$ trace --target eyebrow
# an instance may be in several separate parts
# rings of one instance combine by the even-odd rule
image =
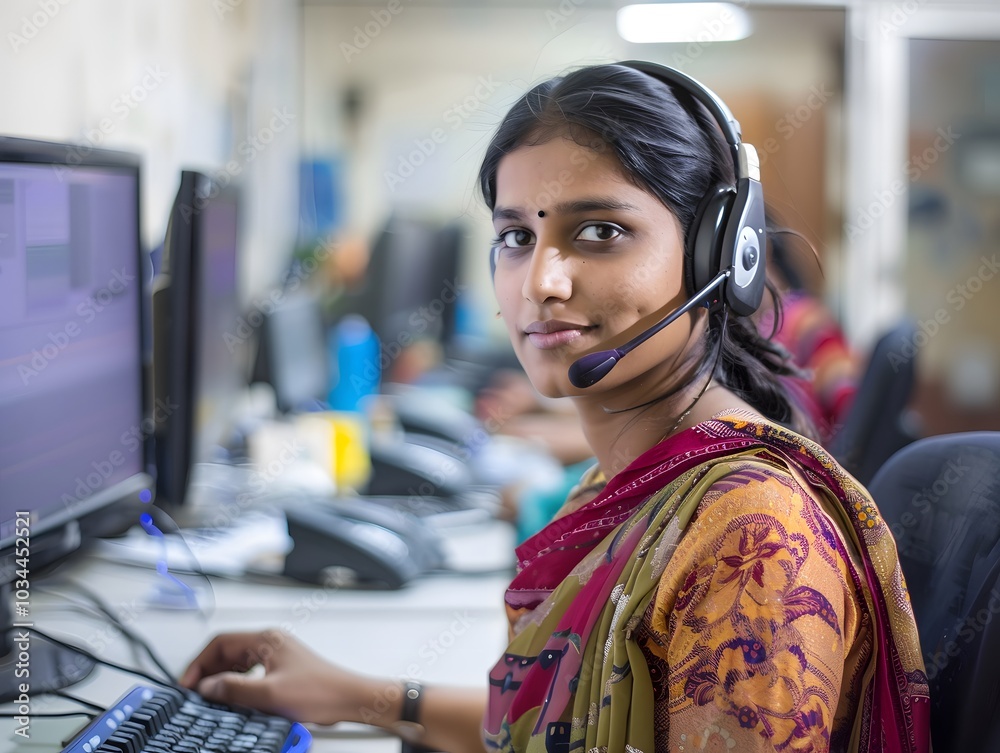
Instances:
[[[563,214],[578,214],[595,211],[637,211],[637,207],[632,204],[608,197],[601,197],[558,203],[554,208],[556,213]],[[518,208],[496,207],[493,212],[492,219],[521,220],[524,216],[524,212]]]

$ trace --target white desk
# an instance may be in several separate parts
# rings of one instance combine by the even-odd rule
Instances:
[[[180,672],[213,633],[281,626],[322,655],[350,669],[385,677],[415,676],[421,681],[482,688],[489,670],[506,645],[507,626],[501,601],[511,574],[470,575],[450,574],[427,576],[396,592],[340,591],[302,584],[270,585],[211,579],[215,605],[206,619],[191,611],[171,611],[150,607],[148,598],[162,576],[151,570],[112,564],[90,556],[67,563],[62,572],[70,579],[97,591],[133,630],[148,640],[171,671]],[[92,648],[99,656],[136,667],[136,650],[107,622],[62,608],[66,600],[39,591],[32,599],[32,615],[38,628]],[[58,751],[58,742],[82,724],[82,720],[33,719],[30,745],[13,735],[13,720],[0,722],[0,751]],[[399,740],[385,735],[375,737],[365,728],[333,729],[314,730],[313,751],[399,751]],[[86,680],[68,691],[106,707],[140,679],[100,667]],[[32,712],[76,707],[61,699],[33,698]],[[497,544],[511,546],[510,533],[497,529]]]

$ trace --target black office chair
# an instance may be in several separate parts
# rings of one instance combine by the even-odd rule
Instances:
[[[828,448],[833,456],[862,484],[867,485],[881,466],[891,455],[917,438],[915,430],[906,424],[907,408],[915,381],[914,336],[917,330],[911,320],[904,319],[887,332],[877,341],[843,426],[832,439]]]
[[[903,573],[909,589],[930,684],[932,734],[934,753],[958,753],[962,751],[1000,751],[1000,432],[973,432],[930,437],[915,442],[890,457],[868,487],[895,537]]]

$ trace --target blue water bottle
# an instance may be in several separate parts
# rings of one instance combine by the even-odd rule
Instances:
[[[379,340],[367,321],[361,315],[349,314],[344,316],[332,330],[329,337],[329,346],[331,357],[331,383],[328,395],[329,410],[359,412],[364,408],[361,403],[364,398],[378,392],[381,377],[380,348]]]

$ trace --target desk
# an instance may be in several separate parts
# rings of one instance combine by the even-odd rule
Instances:
[[[482,688],[489,670],[506,645],[507,625],[502,603],[510,573],[482,575],[445,574],[426,576],[395,592],[341,591],[306,585],[268,585],[211,578],[215,607],[205,619],[192,612],[166,610],[150,607],[148,598],[162,577],[151,570],[113,564],[87,555],[64,565],[63,574],[100,594],[135,632],[151,642],[166,666],[178,674],[213,633],[281,626],[325,657],[345,667],[371,675],[391,677],[412,676],[427,682]],[[33,598],[32,613],[39,628],[92,648],[100,656],[136,667],[135,652],[110,624],[64,608],[66,601],[55,594],[56,580],[45,585],[54,591]],[[365,727],[315,729],[313,751],[358,751],[362,753],[399,750],[399,741],[392,736],[374,735]],[[33,719],[31,744],[15,744],[11,719],[0,723],[0,752],[15,751],[22,753],[58,750],[58,741],[81,725],[81,720]],[[106,707],[139,679],[99,666],[89,678],[68,691]],[[67,700],[32,698],[33,713],[73,706]],[[69,595],[72,588],[59,586],[58,591]],[[498,542],[510,537],[498,530]]]

